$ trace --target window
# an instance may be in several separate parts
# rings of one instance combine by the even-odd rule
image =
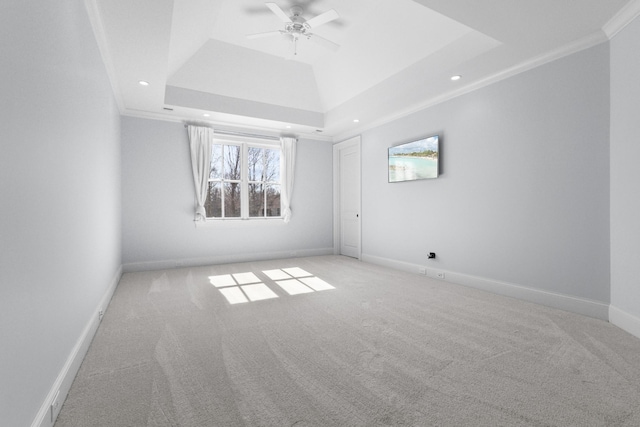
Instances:
[[[205,205],[207,219],[244,219],[281,217],[281,151],[279,146],[230,140],[217,140],[212,146],[211,161],[207,196]]]

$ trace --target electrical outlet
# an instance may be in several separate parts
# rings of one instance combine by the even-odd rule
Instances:
[[[102,320],[104,316],[104,310],[102,309],[100,310],[99,311],[99,321],[103,321]]]
[[[443,272],[437,272],[436,275],[437,278],[441,279],[445,279],[445,273]]]
[[[427,269],[423,267],[419,267],[419,274],[425,275],[427,274],[426,270]]]
[[[50,408],[50,412],[51,422],[53,423],[55,420],[60,403],[59,400],[60,390],[58,390],[55,395],[52,401]]]

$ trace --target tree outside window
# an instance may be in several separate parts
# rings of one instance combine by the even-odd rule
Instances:
[[[281,215],[280,202],[280,150],[254,147],[249,147],[248,152],[248,178],[249,200],[249,217],[278,217]]]
[[[280,190],[280,149],[257,146],[246,144],[213,144],[212,151],[208,191],[205,209],[208,218],[256,218],[281,217]]]

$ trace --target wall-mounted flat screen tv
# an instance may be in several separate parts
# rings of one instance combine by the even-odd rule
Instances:
[[[388,149],[388,180],[390,183],[395,182],[437,178],[439,174],[439,136],[435,135],[393,146]]]

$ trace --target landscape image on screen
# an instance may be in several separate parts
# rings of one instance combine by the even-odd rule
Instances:
[[[388,153],[388,170],[389,182],[395,182],[434,178],[438,178],[439,142],[438,135],[406,143],[389,148]]]

